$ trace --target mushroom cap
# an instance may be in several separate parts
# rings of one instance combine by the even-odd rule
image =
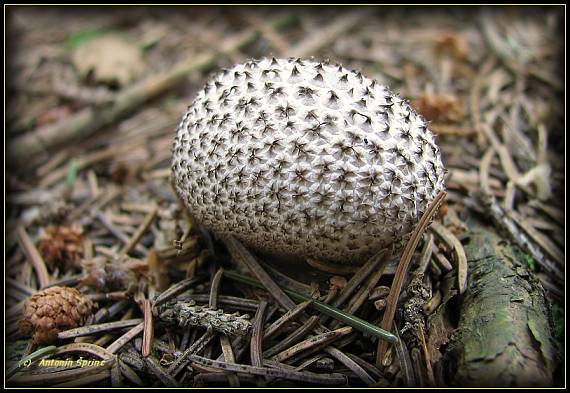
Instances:
[[[331,262],[359,264],[383,248],[398,248],[408,237],[430,203],[444,187],[444,170],[439,149],[423,117],[415,112],[406,101],[375,81],[342,66],[306,60],[265,58],[237,65],[214,76],[197,95],[178,127],[173,147],[172,171],[175,190],[195,219],[216,234],[231,234],[252,248],[268,254],[315,258]]]

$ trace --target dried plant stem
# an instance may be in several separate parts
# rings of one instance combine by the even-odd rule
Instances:
[[[263,324],[265,311],[267,307],[267,302],[261,301],[257,311],[254,318],[253,325],[252,335],[250,343],[251,362],[253,366],[262,367],[263,365],[262,345],[263,331]]]
[[[157,360],[152,356],[150,356],[146,358],[145,357],[145,361],[149,370],[167,387],[179,387],[180,385],[176,379],[164,370]]]
[[[309,334],[311,330],[315,328],[319,320],[319,316],[311,316],[298,328],[286,337],[280,341],[272,347],[265,351],[263,355],[268,358],[273,356],[288,347],[301,340]]]
[[[230,363],[236,363],[234,354],[231,343],[227,335],[222,334],[220,337],[220,343],[222,350],[223,357],[225,362]],[[227,376],[230,387],[240,387],[240,382],[238,377],[234,374],[230,374]]]
[[[387,303],[381,324],[381,327],[385,330],[389,329],[392,323],[396,309],[397,303],[405,277],[415,249],[432,218],[438,211],[445,198],[446,194],[443,190],[437,195],[423,215],[416,227],[405,248],[396,271],[390,293],[387,299]],[[383,357],[387,348],[387,342],[379,339],[376,361],[377,367],[381,366]]]
[[[34,268],[36,272],[40,289],[41,288],[46,288],[50,283],[50,277],[46,267],[45,262],[37,249],[23,226],[18,226],[16,230],[17,231],[18,241],[24,253]]]
[[[333,346],[327,346],[324,351],[330,355],[344,365],[358,376],[367,386],[371,386],[375,384],[374,380],[361,366],[350,357],[346,354]]]
[[[219,269],[214,276],[212,280],[210,288],[209,303],[209,307],[212,309],[217,309],[218,305],[218,299],[219,291],[223,274],[223,269]]]
[[[140,317],[135,319],[130,319],[122,321],[117,321],[86,326],[68,330],[58,333],[58,339],[63,340],[77,337],[88,336],[94,335],[98,333],[104,333],[115,330],[122,329],[129,327],[135,326],[144,321]]]
[[[256,260],[254,256],[236,239],[231,235],[224,239],[224,243],[234,259],[236,259],[247,266],[250,271],[263,285],[268,291],[277,301],[280,305],[288,310],[292,309],[296,305],[274,281]]]
[[[362,12],[354,12],[352,13],[338,18],[330,23],[326,26],[319,26],[319,28],[307,35],[308,38],[295,47],[294,46],[287,55],[293,57],[302,57],[316,52],[321,48],[336,40],[340,36],[344,34],[359,23],[366,14]]]
[[[344,327],[336,330],[323,333],[300,342],[284,351],[272,357],[274,361],[282,362],[295,356],[301,352],[305,352],[305,355],[320,349],[339,338],[345,336],[354,330],[350,327]]]
[[[138,386],[143,386],[144,384],[140,377],[124,362],[119,358],[118,361],[119,367],[122,374],[125,377],[131,382]]]
[[[505,232],[509,235],[514,242],[519,245],[523,251],[531,255],[541,267],[545,269],[553,280],[561,284],[563,283],[564,273],[558,264],[546,256],[538,246],[524,233],[521,230],[517,224],[503,208],[498,204],[493,196],[480,193],[474,195],[485,208],[484,212],[491,217],[496,224]]]
[[[495,151],[493,147],[489,147],[483,156],[480,162],[479,176],[480,178],[480,186],[483,191],[488,194],[491,194],[491,188],[489,184],[489,169],[491,165],[492,160],[495,154]]]
[[[427,234],[423,247],[421,252],[417,270],[422,273],[425,272],[430,261],[433,253],[434,245],[434,236],[431,234]]]
[[[386,340],[393,343],[397,340],[394,335],[374,325],[355,316],[344,313],[343,311],[329,305],[313,299],[311,306],[312,307],[324,314],[339,320],[356,329]],[[260,283],[250,278],[233,271],[226,271],[226,277],[257,287],[263,287]],[[300,302],[311,300],[310,298],[287,289],[284,290],[295,299]]]
[[[256,311],[259,305],[259,301],[252,299],[244,298],[222,295],[218,295],[218,303],[228,307],[240,310],[252,311]],[[189,295],[190,299],[200,303],[209,303],[210,294],[193,294]]]
[[[281,378],[300,382],[327,385],[342,385],[346,383],[346,377],[341,374],[319,374],[308,372],[298,372],[291,370],[250,366],[241,364],[233,364],[209,359],[195,355],[190,355],[189,359],[194,363],[208,367],[223,370],[263,376],[269,378]]]
[[[144,299],[142,307],[143,308],[144,316],[143,342],[142,347],[142,353],[143,357],[147,357],[151,354],[154,335],[154,324],[153,315],[151,309],[151,304],[148,299]]]
[[[434,373],[431,362],[431,358],[429,350],[427,346],[423,327],[420,323],[417,330],[421,345],[423,355],[424,355],[426,367],[426,372],[428,379],[429,386],[434,387],[436,386],[435,378]]]
[[[168,373],[174,377],[179,374],[186,365],[191,361],[191,357],[196,353],[199,353],[215,336],[213,329],[208,329],[205,334],[196,341],[179,357],[170,365],[168,369]]]
[[[357,287],[376,270],[379,264],[386,259],[388,253],[386,250],[382,250],[370,258],[350,279],[342,290],[339,296],[333,303],[334,307],[338,307],[344,303],[352,294]]]
[[[122,242],[128,244],[130,241],[129,237],[120,229],[116,225],[111,222],[103,212],[98,209],[94,209],[94,213],[96,218],[102,223],[104,227]],[[135,247],[136,250],[144,255],[148,255],[148,249],[140,244],[136,244]]]
[[[111,353],[115,353],[127,343],[139,334],[144,331],[144,322],[141,322],[111,344],[107,347],[107,351]]]
[[[195,277],[191,278],[185,279],[175,284],[159,295],[154,301],[153,306],[157,306],[174,297],[191,288],[195,285],[202,281],[203,281],[204,277]]]
[[[464,249],[460,242],[454,234],[442,225],[438,223],[433,223],[430,228],[435,234],[452,248],[455,258],[457,266],[457,272],[459,293],[461,294],[465,292],[467,285],[467,279],[468,267],[467,260]]]
[[[271,337],[280,331],[281,328],[293,320],[305,310],[313,301],[313,298],[304,302],[300,303],[295,307],[284,314],[278,319],[274,322],[265,330],[263,338],[265,340]]]
[[[404,341],[400,339],[397,344],[394,346],[396,351],[397,356],[399,360],[399,364],[404,378],[404,382],[406,387],[412,387],[416,386],[416,381],[408,350]],[[394,330],[399,339],[399,337],[397,326],[394,326]]]
[[[128,241],[120,253],[122,256],[126,255],[132,251],[155,219],[159,209],[155,206],[153,206],[150,211],[135,232]]]

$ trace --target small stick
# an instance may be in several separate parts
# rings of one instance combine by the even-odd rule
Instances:
[[[492,195],[478,193],[475,196],[485,208],[485,213],[490,216],[497,225],[511,237],[511,238],[521,249],[529,254],[549,273],[550,277],[560,283],[563,282],[564,274],[559,265],[554,261],[549,258],[542,251],[526,234],[522,232],[515,220],[513,220],[510,214],[503,209]]]
[[[144,359],[148,368],[164,385],[168,387],[179,387],[180,385],[176,379],[164,370],[157,360],[152,356],[150,356]]]
[[[406,245],[397,268],[390,293],[387,299],[387,304],[381,324],[381,327],[385,330],[389,329],[392,323],[396,309],[397,303],[405,277],[415,249],[425,230],[445,199],[446,193],[442,190],[431,203],[427,210],[425,211]],[[379,339],[377,351],[376,364],[380,367],[382,363],[382,359],[387,349],[388,343]]]
[[[111,344],[107,347],[107,351],[111,353],[115,353],[127,343],[139,334],[144,330],[144,322],[141,322]]]
[[[94,335],[98,333],[106,333],[115,330],[122,329],[140,324],[143,321],[140,317],[135,319],[130,319],[122,321],[117,321],[86,326],[81,327],[67,330],[58,333],[58,339],[63,340],[78,337]]]
[[[365,369],[367,373],[373,375],[375,378],[380,379],[384,378],[384,377],[381,371],[375,366],[356,355],[349,353],[346,354],[346,355],[364,369]]]
[[[457,265],[457,272],[459,292],[461,294],[465,292],[467,285],[468,264],[464,249],[461,243],[454,234],[441,224],[437,223],[432,223],[431,229],[437,236],[453,248],[453,252]]]
[[[193,278],[185,279],[177,283],[169,288],[165,291],[160,294],[157,298],[155,298],[153,306],[157,306],[174,297],[192,287],[196,284],[200,282],[205,278],[202,277],[197,277]]]
[[[50,277],[46,267],[45,262],[37,249],[23,226],[19,225],[16,230],[17,231],[18,241],[24,253],[34,268],[36,272],[40,288],[44,288],[50,284]]]
[[[131,367],[129,366],[119,358],[118,362],[122,375],[126,377],[129,381],[139,386],[143,386],[144,384],[143,382],[137,374],[133,371]]]
[[[151,354],[154,334],[154,330],[153,315],[151,309],[151,303],[148,299],[144,299],[142,307],[144,311],[144,325],[143,336],[142,353],[143,357],[147,357]]]
[[[453,267],[450,261],[440,252],[437,251],[433,253],[434,260],[438,266],[439,267],[444,271],[447,272],[452,271]]]
[[[256,311],[260,303],[257,300],[223,295],[218,295],[218,304],[222,304],[230,307],[231,308],[248,311]],[[196,302],[205,303],[209,302],[210,295],[204,294],[192,294],[188,297]]]
[[[271,359],[278,362],[282,362],[293,357],[302,352],[306,354],[310,354],[329,344],[337,339],[346,335],[354,330],[350,327],[343,327],[336,330],[323,333],[300,342],[284,351],[277,354]]]
[[[153,206],[150,211],[146,216],[144,220],[137,229],[136,231],[127,242],[123,249],[120,253],[121,256],[124,256],[131,252],[140,240],[157,216],[158,210],[157,206]]]
[[[268,303],[265,301],[261,301],[254,318],[253,326],[252,335],[250,343],[251,361],[252,365],[258,367],[262,367],[263,365],[262,347],[263,329],[264,314]]]
[[[357,266],[343,265],[329,263],[321,261],[311,258],[307,258],[306,261],[310,266],[316,269],[329,273],[337,275],[346,275],[353,274],[357,272],[359,268]]]
[[[119,291],[117,292],[99,293],[86,295],[89,299],[95,302],[102,301],[113,301],[124,300],[129,298],[129,294],[125,291]]]
[[[232,346],[229,339],[227,335],[223,334],[220,337],[220,343],[222,350],[223,357],[225,362],[232,363],[236,363],[235,357],[233,351]],[[229,383],[231,387],[240,387],[240,382],[238,377],[234,374],[229,374],[227,377]]]
[[[122,311],[129,306],[130,302],[127,300],[122,300],[113,304],[107,308],[100,308],[95,315],[94,323],[100,323],[110,319],[117,315]]]
[[[353,315],[348,314],[336,308],[315,299],[311,304],[312,308],[313,308],[328,316],[335,318],[356,329],[362,331],[391,342],[395,342],[397,340],[394,335],[372,324]],[[229,278],[254,286],[263,288],[262,284],[248,277],[233,271],[226,271],[225,275]],[[304,295],[295,292],[285,288],[284,291],[299,302],[310,300],[310,298]]]
[[[368,281],[357,293],[351,300],[348,305],[345,311],[351,314],[355,314],[369,297],[370,294],[383,275],[388,262],[387,258],[377,269],[370,277]]]
[[[420,350],[415,346],[410,352],[411,361],[413,366],[416,372],[415,374],[418,380],[417,387],[422,387],[426,386],[426,378],[422,361]]]
[[[421,252],[417,270],[422,273],[425,273],[432,256],[434,247],[434,236],[428,233],[424,242],[424,244]]]
[[[209,329],[197,340],[179,357],[170,365],[167,371],[171,376],[175,377],[191,360],[192,354],[198,353],[205,348],[206,345],[213,339],[215,335],[213,329]]]
[[[374,379],[354,360],[343,352],[336,348],[332,346],[325,347],[325,351],[351,370],[353,372],[368,386],[373,386],[375,383]]]
[[[319,316],[311,316],[302,325],[289,335],[285,338],[281,340],[275,345],[264,352],[263,355],[266,357],[271,357],[283,350],[289,346],[292,345],[300,340],[304,337],[315,327],[319,320]]]
[[[324,358],[326,356],[323,354],[318,354],[308,359],[303,362],[298,366],[293,369],[296,371],[300,371],[306,368],[312,364]],[[267,360],[265,363],[268,364]]]
[[[333,374],[319,374],[308,372],[298,372],[282,368],[278,369],[274,368],[259,367],[240,364],[233,364],[209,359],[195,355],[190,355],[189,358],[190,361],[197,364],[222,370],[264,376],[270,378],[279,378],[307,383],[311,383],[325,385],[342,385],[346,383],[346,377],[342,374],[335,373]]]
[[[19,294],[17,300],[19,301],[31,296],[37,292],[31,288],[10,277],[6,277],[5,279],[5,283],[13,287],[18,290]],[[13,292],[11,295],[14,296]]]
[[[221,280],[223,276],[223,270],[221,267],[216,273],[213,278],[211,283],[209,299],[209,307],[214,310],[217,309],[218,303],[218,299],[219,289],[221,284]]]
[[[333,302],[333,306],[338,307],[341,305],[351,296],[353,292],[364,280],[370,276],[370,275],[387,256],[387,250],[382,250],[370,258],[357,272],[347,283],[345,287],[342,290],[338,298]]]
[[[553,241],[539,232],[531,225],[516,211],[510,211],[509,213],[510,217],[514,220],[521,229],[526,232],[529,237],[548,254],[552,258],[562,266],[564,266],[565,262],[565,256],[563,252],[555,245]]]
[[[313,299],[311,299],[297,305],[297,306],[283,314],[280,318],[271,324],[265,331],[263,338],[265,340],[271,337],[280,331],[283,326],[292,320],[293,320],[307,308],[313,301]]]
[[[488,194],[491,194],[491,188],[489,184],[489,170],[493,157],[494,159],[495,151],[492,146],[488,148],[480,162],[479,169],[479,176],[480,186],[483,191]]]
[[[128,244],[130,241],[129,237],[121,230],[116,226],[107,218],[103,212],[96,208],[94,211],[95,216],[104,226],[108,230],[123,243]],[[137,244],[135,247],[136,250],[140,252],[146,256],[148,253],[148,249],[140,244]]]
[[[411,363],[408,350],[404,341],[400,339],[397,327],[394,322],[394,329],[395,333],[398,337],[398,342],[395,346],[396,353],[399,360],[400,368],[402,372],[404,378],[404,382],[406,387],[412,387],[416,386],[416,382],[415,377]]]
[[[342,310],[349,314],[355,314],[365,302],[368,298],[370,293],[375,286],[381,278],[384,273],[388,261],[386,258],[381,265],[370,275],[366,284],[362,286],[356,294],[352,298],[347,306]],[[340,325],[338,319],[331,324],[331,328],[334,329],[338,328]]]
[[[436,386],[435,378],[431,362],[431,357],[429,351],[427,347],[423,328],[421,324],[420,324],[417,331],[419,336],[422,350],[425,360],[429,386],[434,387]]]
[[[288,310],[292,309],[296,305],[274,281],[256,260],[254,256],[236,239],[230,235],[224,239],[224,243],[234,259],[237,259],[247,266],[250,271],[263,285],[267,290],[276,300],[281,306]]]

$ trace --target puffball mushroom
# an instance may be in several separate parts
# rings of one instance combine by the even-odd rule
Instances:
[[[265,58],[237,65],[214,76],[197,95],[178,127],[173,146],[172,173],[175,190],[196,220],[218,235],[231,234],[254,250],[280,256],[309,257],[331,262],[359,264],[382,249],[401,247],[430,203],[444,187],[444,171],[439,150],[424,118],[413,110],[406,101],[375,81],[342,66],[309,60]]]

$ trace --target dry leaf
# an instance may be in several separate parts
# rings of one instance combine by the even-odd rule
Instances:
[[[75,49],[72,55],[72,61],[82,78],[90,79],[95,82],[124,86],[137,79],[144,72],[144,64],[141,49],[133,43],[119,36],[111,34],[108,34],[86,42]]]

